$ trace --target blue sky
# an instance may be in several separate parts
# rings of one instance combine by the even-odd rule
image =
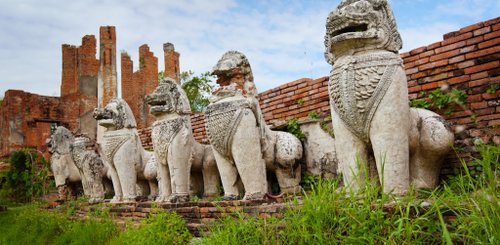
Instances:
[[[181,54],[181,70],[192,70],[197,74],[210,70],[225,51],[233,49],[245,53],[250,60],[259,93],[266,90],[303,77],[317,78],[328,74],[330,68],[323,58],[323,40],[326,16],[341,1],[337,0],[303,0],[299,1],[263,0],[242,1],[236,0],[148,0],[75,0],[71,1],[53,0],[0,0],[0,98],[9,89],[20,89],[34,93],[55,96],[59,96],[61,73],[61,43],[79,45],[83,36],[87,34],[99,35],[99,25],[115,25],[117,30],[117,52],[123,50],[129,53],[137,66],[138,46],[148,44],[159,60],[159,68],[163,67],[162,43],[172,42]],[[442,40],[442,35],[468,25],[498,17],[500,12],[500,0],[390,0],[404,44],[403,52]]]

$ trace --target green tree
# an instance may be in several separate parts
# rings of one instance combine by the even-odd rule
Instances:
[[[189,70],[187,71],[181,72],[180,76],[181,80],[181,85],[185,92],[187,96],[190,103],[191,110],[194,112],[202,112],[209,103],[209,97],[214,90],[216,86],[212,79],[213,78],[210,72],[204,72],[197,76],[195,76],[193,71]],[[158,72],[158,80],[164,79],[165,75],[163,71]]]

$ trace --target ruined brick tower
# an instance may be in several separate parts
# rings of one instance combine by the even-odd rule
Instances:
[[[116,41],[115,26],[100,26],[100,52],[99,56],[100,64],[98,76],[98,88],[97,107],[101,108],[105,107],[110,100],[118,95],[117,88],[116,47]],[[102,137],[104,130],[104,128],[100,126],[97,126],[97,141],[101,142]]]
[[[164,53],[165,68],[164,73],[165,73],[165,77],[169,77],[175,79],[180,85],[180,71],[179,58],[180,54],[179,53],[175,51],[175,48],[173,44],[168,42],[163,45]]]
[[[99,68],[99,60],[96,59],[96,38],[92,35],[87,35],[82,38],[82,45],[78,47],[66,44],[62,45],[62,66],[61,89],[61,97],[62,121],[66,123],[69,128],[75,130],[79,129],[77,133],[82,133],[87,135],[92,138],[96,138],[96,123],[92,116],[95,107],[97,103],[97,84]]]
[[[117,97],[117,81],[116,58],[116,41],[115,26],[101,26],[100,29],[100,53],[99,57],[100,61],[100,65],[98,77],[98,107],[104,107],[112,98]]]
[[[150,50],[148,45],[145,44],[139,47],[139,70],[133,73],[133,62],[128,54],[124,52],[121,53],[121,79],[122,97],[129,105],[132,110],[138,126],[138,128],[143,128],[151,126],[154,121],[153,117],[149,112],[149,107],[145,101],[145,95],[152,93],[158,84],[158,59]]]

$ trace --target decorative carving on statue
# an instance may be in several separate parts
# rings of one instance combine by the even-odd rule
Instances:
[[[408,95],[406,77],[398,52],[402,45],[401,38],[397,30],[395,19],[387,0],[343,0],[339,5],[327,18],[325,42],[326,50],[325,55],[327,62],[333,65],[329,82],[329,89],[333,126],[336,137],[335,141],[337,157],[339,161],[339,171],[343,173],[346,184],[356,190],[369,173],[365,173],[363,169],[372,169],[360,167],[359,163],[369,163],[373,157],[385,192],[401,195],[407,192],[411,182],[415,183],[418,188],[431,188],[436,186],[442,159],[449,150],[453,141],[453,136],[443,119],[433,112],[420,109],[410,109],[408,105]]]
[[[157,173],[150,173],[148,164],[155,164],[155,161],[150,161],[152,153],[145,151],[141,144],[137,131],[135,119],[129,106],[123,99],[117,98],[112,98],[105,108],[96,108],[94,111],[94,117],[105,130],[101,147],[106,160],[104,163],[108,169],[108,174],[112,181],[115,194],[111,202],[128,202],[135,201],[137,194],[136,185],[143,189],[149,189],[150,197],[156,196],[158,191],[157,184],[155,178]],[[142,180],[149,182],[146,185]]]
[[[101,159],[100,158],[95,149],[95,145],[89,137],[85,136],[76,137],[71,149],[72,157],[78,169],[80,174],[85,195],[90,197],[89,202],[93,203],[103,201],[105,194],[103,179],[106,173],[106,170]]]
[[[81,181],[80,175],[71,155],[71,146],[75,140],[74,137],[70,131],[64,127],[59,126],[46,142],[49,148],[49,152],[52,153],[51,160],[51,169],[53,173],[56,185],[59,191],[59,198],[62,200],[67,199],[67,194],[76,194],[76,190],[69,189]]]
[[[289,133],[271,131],[265,123],[256,95],[257,94],[250,65],[245,55],[236,51],[227,51],[213,68],[213,74],[218,76],[217,83],[222,86],[210,98],[211,104],[206,108],[205,117],[207,134],[213,147],[214,153],[221,176],[225,194],[224,199],[236,199],[240,194],[240,182],[245,190],[244,199],[258,199],[263,198],[267,191],[266,170],[275,171],[282,192],[291,193],[298,191],[300,179],[300,166],[298,162],[302,157],[302,146],[300,141]]]
[[[220,183],[220,178],[212,151],[210,146],[201,144],[195,141],[192,132],[190,117],[191,111],[189,106],[189,102],[181,86],[176,83],[172,78],[164,78],[160,83],[153,93],[146,97],[146,101],[151,107],[150,111],[156,119],[152,127],[152,138],[153,146],[158,166],[159,194],[156,200],[159,202],[169,201],[174,202],[188,202],[190,193],[201,194],[205,196],[214,196],[218,194]],[[190,185],[194,187],[198,186],[202,186],[203,190],[190,189]]]

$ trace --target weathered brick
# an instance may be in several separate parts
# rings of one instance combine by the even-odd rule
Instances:
[[[476,29],[478,30],[473,31],[474,36],[484,35],[485,34],[489,32],[491,32],[491,27],[489,26],[487,26],[480,29]]]
[[[442,53],[435,55],[431,56],[430,59],[431,62],[440,60],[445,59],[459,55],[461,53],[460,50],[456,49],[451,51],[443,53]]]
[[[484,35],[484,40],[487,40],[495,38],[500,37],[500,30],[496,30],[496,31],[488,33]]]
[[[482,42],[478,44],[478,48],[481,49],[487,48],[492,46],[496,46],[500,45],[500,37],[498,38],[490,39],[490,40],[483,42]]]
[[[496,60],[498,61],[494,61],[484,64],[478,65],[471,67],[465,69],[465,74],[469,74],[476,73],[483,71],[492,69],[497,67],[500,65],[500,61]]]
[[[460,33],[465,33],[479,29],[483,27],[484,25],[483,21],[478,23],[474,24],[464,27],[459,30]]]
[[[442,43],[443,46],[458,42],[468,39],[473,37],[473,33],[472,32],[468,32],[449,38],[445,39]]]

